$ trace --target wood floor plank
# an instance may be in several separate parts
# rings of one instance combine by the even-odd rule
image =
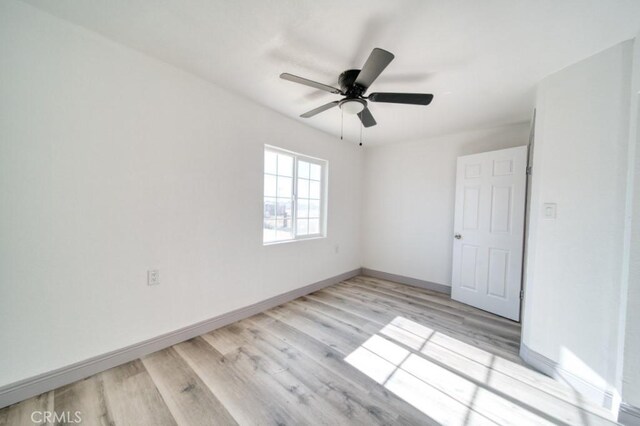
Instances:
[[[460,312],[454,310],[448,311],[439,307],[435,308],[427,309],[415,299],[406,299],[377,288],[350,282],[343,282],[336,286],[331,288],[330,292],[335,293],[355,295],[368,300],[374,300],[383,301],[393,309],[399,311],[403,310],[409,312],[418,311],[428,316],[430,320],[437,321],[443,324],[452,327],[460,327],[464,321],[464,315]]]
[[[371,334],[376,332],[379,330],[381,323],[377,321],[371,321],[371,320],[344,309],[331,305],[323,303],[313,296],[311,294],[309,297],[305,296],[298,299],[290,303],[300,309],[306,310],[310,309],[318,315],[321,315],[353,326],[360,331]]]
[[[512,371],[495,365],[495,357],[488,365],[469,359],[433,342],[426,342],[419,351],[430,363],[436,364],[462,378],[475,384],[484,395],[488,395],[484,390],[488,391],[503,399],[511,402],[522,407],[526,410],[536,413],[538,417],[557,423],[574,424],[579,423],[586,417],[592,426],[605,423],[602,417],[587,411],[585,416],[580,408],[572,403],[571,399],[564,396],[559,397],[537,387],[533,383],[520,380],[507,373]],[[429,371],[426,367],[423,371]],[[513,395],[519,396],[515,399]]]
[[[144,357],[142,361],[176,421],[181,425],[236,425],[237,423],[224,406],[173,348],[169,348]]]
[[[485,410],[481,410],[465,405],[468,400],[460,401],[454,396],[443,391],[446,385],[434,380],[426,382],[420,378],[404,369],[399,369],[400,365],[394,360],[386,358],[387,353],[393,351],[405,352],[407,357],[411,355],[409,351],[381,338],[376,341],[375,348],[366,345],[379,329],[376,325],[371,329],[366,331],[352,325],[349,317],[343,321],[326,316],[322,316],[320,312],[312,308],[293,302],[278,308],[280,312],[287,310],[295,314],[296,318],[304,316],[317,323],[322,322],[323,326],[329,329],[335,338],[341,337],[350,344],[354,342],[363,342],[357,346],[339,346],[338,350],[349,347],[349,353],[344,352],[346,361],[367,374],[371,374],[374,380],[381,381],[403,394],[409,392],[410,388],[418,391],[432,402],[429,406],[430,413],[440,424],[446,424],[452,419],[465,419],[470,409],[480,416],[477,420],[482,419],[488,423],[490,418]],[[497,401],[505,405],[510,403],[497,397],[494,406]],[[498,407],[498,412],[505,412],[505,407]],[[525,410],[520,417],[524,417],[530,413]],[[519,408],[515,405],[508,407],[514,409]],[[473,383],[468,382],[470,386],[474,387]],[[532,421],[528,424],[536,424]],[[345,316],[350,315],[345,312]]]
[[[417,299],[422,299],[452,308],[458,311],[475,315],[481,316],[491,321],[497,322],[509,327],[520,328],[520,324],[509,319],[503,318],[477,308],[459,302],[454,300],[448,295],[433,291],[402,284],[365,276],[361,276],[342,282],[348,284],[361,284],[367,287],[371,287],[393,291],[397,293],[410,296]]]
[[[62,387],[55,390],[55,413],[72,413],[79,412],[80,417],[85,424],[91,424],[105,426],[113,425],[113,420],[110,416],[105,398],[103,383],[98,374],[82,380]]]
[[[303,418],[296,419],[294,412],[289,410],[288,403],[275,397],[271,389],[273,383],[257,378],[249,372],[235,366],[232,361],[223,355],[207,342],[199,337],[173,346],[180,355],[199,376],[212,392],[225,406],[231,415],[240,425],[280,425],[311,424]]]
[[[411,365],[417,365],[430,372],[437,372],[428,383],[440,391],[466,403],[470,402],[470,396],[482,398],[488,403],[484,405],[475,405],[476,411],[488,418],[501,423],[505,423],[504,413],[512,413],[517,414],[523,424],[542,424],[549,423],[549,419],[542,413],[535,414],[525,408],[513,403],[508,399],[498,396],[482,387],[465,395],[466,390],[479,388],[478,382],[474,382],[464,377],[459,376],[460,371],[453,371],[435,364],[429,360],[423,359],[417,360],[412,354]],[[306,306],[310,309],[327,314],[336,319],[352,324],[357,324],[368,333],[374,334],[380,330],[380,326],[357,317],[349,313],[315,301],[310,296],[301,298],[291,303],[302,306]],[[446,392],[453,382],[457,384],[452,389],[459,391],[450,393]],[[412,371],[414,376],[419,377],[420,370]],[[438,377],[445,381],[437,382]],[[423,338],[420,343],[425,343]]]
[[[410,342],[405,339],[410,338],[420,337],[418,344],[423,345],[424,338],[430,338],[421,350],[424,352],[429,350],[434,344],[447,350],[443,358],[449,366],[458,358],[467,363],[466,370],[475,364],[502,374],[527,385],[546,394],[550,399],[546,402],[552,402],[557,399],[567,402],[573,406],[578,406],[601,416],[607,417],[605,410],[594,405],[585,405],[576,399],[575,392],[570,388],[519,363],[514,362],[486,351],[474,345],[468,344],[445,334],[433,334],[433,330],[426,328],[415,322],[401,318],[392,322],[391,326],[384,329],[381,333],[403,342],[410,347]],[[436,356],[432,351],[429,356]],[[574,409],[570,405],[567,409]]]
[[[403,284],[367,276],[362,275],[339,283],[356,284],[363,284],[367,286],[371,286],[388,289],[392,289],[404,294],[409,294],[445,305],[457,307],[455,304],[459,303],[451,298],[450,295],[444,293]],[[495,315],[489,313],[470,306],[464,306],[473,311],[478,311],[486,314],[490,317],[494,317]]]
[[[99,374],[99,379],[103,381],[105,399],[109,415],[114,424],[135,426],[150,425],[176,425],[175,421],[158,390],[140,360],[135,360]]]
[[[0,425],[29,425],[32,412],[81,413],[83,424],[98,425],[305,425],[309,424],[354,425],[396,424],[409,425],[438,424],[464,425],[475,424],[583,424],[594,425],[613,424],[609,411],[589,401],[569,387],[531,369],[519,358],[520,324],[460,303],[443,294],[375,278],[360,276],[313,293],[254,316],[123,365],[0,410]]]
[[[336,317],[344,321],[351,321],[355,323],[362,321],[366,321],[366,326],[362,326],[368,331],[374,330],[372,334],[396,329],[402,331],[404,331],[391,324],[396,322],[398,317],[391,313],[379,310],[376,311],[374,315],[366,319],[358,317],[349,311],[355,304],[349,303],[342,306],[343,311],[325,303],[327,300],[321,296],[317,295],[310,295],[305,297],[298,299],[298,303],[304,303],[311,307],[328,315]],[[452,351],[457,350],[471,358],[476,359],[490,356],[491,354],[473,346],[467,345],[454,339],[449,338],[445,335],[437,335],[434,339],[439,341],[444,347],[448,347]],[[429,333],[435,331],[424,326],[422,330],[429,330]],[[418,327],[421,323],[413,321],[414,327]],[[365,311],[363,315],[367,316],[370,314]],[[414,333],[405,332],[415,337]],[[342,305],[336,303],[339,308]],[[469,353],[470,348],[473,351]]]
[[[415,311],[408,312],[395,305],[387,303],[375,297],[371,298],[364,298],[358,295],[347,293],[343,293],[337,289],[319,291],[306,297],[311,298],[317,298],[327,303],[361,315],[372,321],[377,322],[384,317],[383,325],[399,316],[407,318],[458,339],[508,359],[514,362],[522,362],[511,345],[506,346],[497,342],[489,336],[485,336],[479,333],[474,333],[466,330],[461,326],[453,327],[440,321],[435,317]]]
[[[303,380],[292,372],[288,363],[282,363],[261,351],[252,340],[242,339],[243,334],[241,325],[232,325],[201,337],[215,348],[219,336],[226,335],[230,337],[236,337],[239,345],[236,350],[223,356],[232,362],[234,366],[252,377],[252,381],[266,383],[271,392],[272,398],[282,401],[296,418],[308,417],[321,424],[328,424],[345,425],[350,423],[350,419],[334,406],[327,401],[325,393],[317,394],[318,389],[309,386],[310,380]]]
[[[408,295],[399,295],[387,290],[375,288],[368,288],[356,283],[344,283],[335,287],[335,291],[341,291],[354,293],[362,297],[369,298],[373,297],[402,308],[411,312],[429,312],[432,317],[436,318],[444,324],[449,323],[456,327],[460,327],[460,324],[467,326],[463,328],[485,335],[490,335],[493,339],[498,338],[510,344],[517,346],[519,341],[520,331],[518,328],[508,327],[498,322],[488,320],[483,317],[461,311],[435,303],[418,299]]]
[[[12,405],[0,410],[0,425],[17,426],[32,426],[34,423],[31,416],[35,415],[34,419],[39,422],[43,419],[42,413],[47,412],[53,412],[54,408],[54,392],[51,391]],[[39,424],[50,426],[54,423],[50,421],[45,421]]]
[[[307,334],[312,335],[326,345],[337,350],[341,353],[346,355],[354,350],[368,338],[367,335],[354,327],[340,322],[330,317],[325,316],[321,317],[303,308],[299,308],[293,305],[288,304],[267,311],[266,314],[273,317],[302,331]]]
[[[279,376],[283,370],[291,375],[314,394],[330,403],[342,416],[335,421],[339,423],[360,425],[383,424],[390,424],[399,422],[396,414],[379,405],[377,400],[370,395],[360,393],[359,389],[343,378],[330,371],[321,364],[313,360],[287,343],[271,338],[268,333],[246,321],[241,321],[233,326],[217,330],[203,337],[211,343],[221,340],[235,340],[240,347],[245,346],[254,347],[261,359],[272,361],[273,365],[264,366]]]
[[[370,377],[354,368],[344,361],[345,355],[319,341],[298,329],[265,314],[260,314],[244,320],[261,329],[268,334],[288,344],[345,380],[347,380],[362,393],[369,395],[379,401],[379,407],[386,407],[393,412],[397,413],[401,424],[429,424],[429,418],[414,407],[394,394],[378,386],[377,382]]]
[[[356,282],[375,283],[385,287],[403,290],[403,288],[407,292],[414,291],[418,294],[435,299],[440,299],[444,302],[451,300],[450,296],[442,292],[404,284],[379,278],[372,277],[367,275],[360,275],[344,281],[343,282],[355,283]]]
[[[511,329],[515,332],[520,331],[520,324],[515,321],[495,315],[483,310],[462,303],[452,299],[448,295],[440,294],[436,296],[423,290],[409,286],[400,284],[371,279],[364,277],[359,277],[339,284],[342,285],[357,285],[362,286],[366,289],[373,287],[380,291],[388,292],[395,295],[406,297],[431,304],[439,305],[437,309],[448,309],[466,314],[463,317],[468,318],[472,317],[481,319],[486,322],[495,324],[507,329]]]
[[[374,295],[370,296],[362,293],[358,293],[346,292],[341,289],[331,290],[331,296],[343,298],[348,305],[358,303],[362,306],[377,306],[381,309],[387,309],[387,313],[392,316],[409,318],[414,321],[455,338],[477,346],[496,354],[504,357],[516,362],[521,362],[518,354],[519,348],[519,343],[515,341],[498,336],[484,330],[478,330],[461,324],[453,326],[446,322],[441,321],[438,316],[426,315],[420,310],[412,306],[405,306],[400,302],[387,300]]]
[[[347,282],[342,285],[337,286],[331,290],[339,293],[356,295],[367,300],[373,300],[382,301],[393,309],[397,309],[425,316],[426,315],[429,319],[439,323],[446,327],[472,332],[479,335],[488,336],[493,340],[498,339],[506,343],[511,346],[518,346],[519,338],[519,329],[509,329],[499,324],[492,324],[480,317],[476,317],[473,323],[469,321],[470,316],[463,312],[448,307],[440,306],[436,308],[427,302],[423,302],[408,296],[401,297],[374,289],[368,289],[358,285],[347,285]]]
[[[341,283],[337,288],[345,287],[350,288],[360,287],[367,291],[373,289],[377,292],[418,304],[432,311],[436,311],[448,314],[454,313],[462,318],[463,323],[482,328],[488,328],[495,334],[518,340],[520,335],[520,327],[518,323],[492,315],[480,310],[449,299],[435,298],[414,293],[407,291],[403,292],[396,289],[383,286],[376,282],[359,280],[357,281]]]

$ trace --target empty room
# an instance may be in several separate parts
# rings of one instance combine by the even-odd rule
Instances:
[[[640,0],[324,0],[1,0],[0,5],[0,425],[640,425]]]

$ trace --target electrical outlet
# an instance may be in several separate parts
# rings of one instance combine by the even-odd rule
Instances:
[[[554,203],[545,203],[543,207],[543,211],[545,219],[556,219],[557,215],[557,205]]]
[[[151,286],[160,284],[160,279],[159,270],[148,270],[148,285]]]

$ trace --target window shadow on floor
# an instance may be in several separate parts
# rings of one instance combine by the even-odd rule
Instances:
[[[567,387],[520,364],[513,362],[406,318],[399,315],[373,335],[347,356],[345,361],[439,423],[461,425],[491,422],[502,424],[612,424],[609,420],[590,411],[580,396],[571,388]]]

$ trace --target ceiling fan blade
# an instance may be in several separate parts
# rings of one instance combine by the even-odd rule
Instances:
[[[338,105],[339,101],[333,101],[309,111],[299,116],[305,118],[309,118]]]
[[[366,88],[365,89],[369,87],[389,64],[394,59],[394,55],[389,52],[379,48],[374,48],[363,66],[354,83]]]
[[[402,104],[429,105],[433,98],[433,94],[401,93],[373,93],[368,96],[367,100],[374,102],[395,103]]]
[[[366,108],[357,114],[361,121],[364,127],[371,127],[377,124],[373,116],[368,108]]]
[[[280,76],[282,79],[301,84],[332,93],[341,94],[340,90],[334,87],[320,83],[301,77],[297,76],[287,73],[282,73]]]

